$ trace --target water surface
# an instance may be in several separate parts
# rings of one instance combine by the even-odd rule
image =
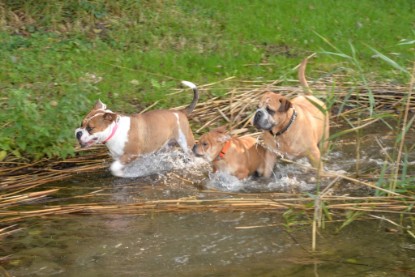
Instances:
[[[415,241],[383,220],[369,220],[355,221],[337,233],[341,223],[331,222],[318,232],[317,252],[311,253],[311,238],[310,215],[301,211],[289,210],[261,211],[253,209],[241,210],[223,209],[180,213],[174,212],[137,212],[129,214],[122,210],[116,214],[72,214],[29,219],[19,223],[20,231],[3,239],[0,250],[3,268],[13,276],[353,276],[415,276]],[[180,153],[171,154],[164,153],[147,157],[129,168],[131,178],[114,178],[107,170],[77,175],[70,179],[49,184],[44,188],[59,188],[59,192],[40,203],[31,203],[26,209],[42,208],[49,205],[60,205],[80,203],[119,204],[121,210],[124,204],[142,202],[148,200],[238,198],[248,195],[260,198],[272,198],[273,194],[284,193],[303,195],[315,192],[317,186],[323,187],[333,180],[329,178],[317,181],[313,174],[296,165],[283,163],[278,164],[271,180],[255,179],[240,181],[230,176],[211,173],[209,164],[199,159],[189,160]],[[360,158],[356,159],[354,139],[350,137],[337,142],[326,158],[326,170],[343,174],[354,173],[358,162],[360,174],[370,179],[370,173],[379,172],[387,160],[385,152],[392,151],[393,139],[386,133],[382,136],[368,132],[362,138]],[[341,180],[333,189],[334,195],[373,195],[372,189]],[[408,155],[410,173],[413,168],[414,154]],[[85,198],[77,197],[93,192],[93,196]],[[301,165],[307,166],[308,162],[304,159],[299,161]],[[376,141],[386,145],[383,149]]]

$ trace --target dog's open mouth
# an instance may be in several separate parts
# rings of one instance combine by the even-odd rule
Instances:
[[[96,143],[97,139],[98,138],[95,138],[91,140],[86,142],[79,142],[81,147],[82,148],[86,148],[91,146]]]

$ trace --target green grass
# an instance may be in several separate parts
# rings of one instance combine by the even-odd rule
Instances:
[[[134,112],[160,99],[159,107],[172,107],[191,101],[191,93],[165,97],[173,88],[177,88],[183,79],[200,84],[218,81],[235,75],[235,86],[241,80],[274,80],[278,78],[296,78],[292,68],[311,52],[325,53],[312,61],[309,70],[310,78],[344,67],[351,67],[358,76],[362,74],[392,82],[407,82],[406,76],[380,59],[370,47],[392,58],[402,67],[409,68],[414,59],[415,36],[414,25],[415,3],[410,0],[383,1],[379,0],[322,1],[254,0],[225,1],[221,0],[168,1],[154,0],[143,1],[133,0],[112,1],[98,0],[90,1],[4,0],[0,6],[0,85],[1,93],[0,104],[3,111],[0,117],[0,149],[4,155],[15,155],[35,159],[45,156],[65,156],[73,154],[73,131],[94,101],[99,97],[114,110]],[[356,50],[356,58],[360,61],[361,71],[343,57],[326,54],[330,52],[352,54],[352,48]],[[218,95],[225,93],[220,87],[213,87],[212,93]],[[100,82],[94,83],[89,74],[102,78]],[[334,44],[335,49],[325,39]]]

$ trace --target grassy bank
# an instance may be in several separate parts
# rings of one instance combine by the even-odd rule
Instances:
[[[370,46],[391,57],[403,68],[409,68],[414,58],[414,2],[409,0],[389,1],[242,1],[135,1],[131,0],[115,1],[12,1],[4,0],[0,6],[0,66],[1,106],[3,111],[0,115],[0,159],[15,157],[31,159],[38,159],[45,156],[63,158],[74,153],[73,131],[93,101],[99,98],[111,106],[111,110],[129,112],[142,109],[155,101],[160,101],[156,107],[173,107],[190,101],[191,93],[178,94],[173,97],[165,97],[184,79],[200,84],[216,82],[232,76],[235,86],[242,80],[285,80],[295,78],[294,66],[310,52],[320,52],[319,58],[311,62],[309,75],[311,79],[336,71],[344,71],[351,82],[364,75],[368,78],[387,80],[391,82],[408,82],[407,76],[378,57]],[[201,98],[223,95],[226,91],[219,85],[211,87]],[[349,60],[328,52],[344,53],[353,56],[354,50],[361,69]]]

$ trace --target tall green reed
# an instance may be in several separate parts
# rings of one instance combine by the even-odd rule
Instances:
[[[376,109],[376,103],[374,94],[362,66],[357,54],[355,47],[350,43],[350,53],[346,53],[342,51],[322,35],[316,34],[330,46],[331,51],[321,51],[320,54],[332,56],[339,58],[344,59],[347,63],[357,74],[350,76],[355,82],[363,85],[367,97],[360,97],[360,91],[351,89],[345,96],[345,101],[339,101],[336,98],[334,102],[340,103],[339,115],[348,104],[348,100],[353,96],[359,104],[367,98],[366,108],[354,107],[358,111],[354,122],[346,117],[342,117],[350,126],[351,128],[332,134],[329,139],[333,140],[349,133],[355,133],[356,146],[355,151],[356,158],[355,175],[358,176],[360,171],[359,164],[361,157],[361,130],[371,124],[378,122],[383,122],[390,127],[390,124],[386,121],[396,117],[388,111],[380,111]],[[381,170],[377,183],[380,186],[384,187],[385,179],[388,176],[387,185],[390,192],[406,192],[411,189],[410,182],[412,181],[408,174],[408,151],[404,149],[406,136],[409,129],[413,124],[415,117],[409,118],[409,114],[410,106],[414,84],[415,68],[415,62],[412,74],[404,67],[385,55],[373,48],[368,46],[376,56],[389,65],[403,73],[410,78],[408,92],[405,96],[405,107],[399,111],[399,116],[397,121],[399,125],[394,134],[396,149],[389,158],[389,166],[386,162]],[[314,212],[312,230],[312,251],[316,250],[317,242],[317,229],[321,227],[324,220],[324,215],[322,211],[324,210],[324,192],[321,192],[318,185],[316,195],[311,196],[314,200]],[[346,221],[338,228],[340,230],[351,223],[363,214],[360,212],[350,212],[346,217]],[[376,195],[384,194],[384,192],[377,190]],[[369,123],[362,123],[367,121],[362,119],[370,118]],[[387,172],[392,172],[388,175]]]

